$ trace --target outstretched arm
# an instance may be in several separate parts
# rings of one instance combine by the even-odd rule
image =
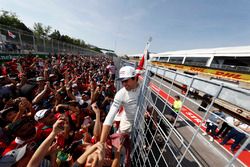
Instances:
[[[105,143],[106,140],[108,136],[113,123],[113,121],[121,105],[121,102],[117,101],[119,100],[114,99],[114,100],[113,104],[112,104],[110,109],[108,115],[107,115],[103,125],[100,141],[101,143]]]
[[[38,94],[32,101],[32,104],[35,104],[40,102],[44,96],[48,89],[48,83],[46,83],[46,84],[43,91]]]
[[[92,109],[95,113],[96,114],[96,118],[94,128],[94,136],[97,142],[98,140],[99,142],[100,138],[102,129],[101,130],[102,126],[101,128],[101,123],[100,116],[101,118],[100,114],[101,112],[96,103],[96,102],[91,105]]]
[[[53,129],[49,136],[48,136],[38,148],[35,152],[31,159],[30,160],[27,166],[30,167],[38,167],[40,163],[43,159],[47,153],[49,148],[53,141],[56,135],[62,131],[62,130],[63,129],[59,128],[60,124],[64,123],[64,120],[60,119],[59,120],[58,119],[54,125],[53,124]]]

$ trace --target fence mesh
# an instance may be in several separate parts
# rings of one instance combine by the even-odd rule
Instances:
[[[25,32],[21,30],[3,25],[0,24],[0,52],[22,53],[39,52],[45,52],[50,53],[61,52],[79,54],[77,53],[83,54],[87,52],[89,56],[90,55],[96,54],[98,52],[70,44],[68,44],[64,42],[55,40],[48,37],[38,37],[33,35],[33,33],[29,32]],[[13,34],[13,36],[9,34],[9,33]]]
[[[132,137],[133,149],[131,153],[132,166],[144,167],[145,166],[208,166],[246,166],[249,162],[244,162],[244,157],[250,156],[248,151],[250,138],[248,133],[231,124],[233,129],[235,129],[240,133],[246,135],[234,153],[230,153],[229,147],[231,146],[232,142],[226,147],[220,144],[223,140],[216,138],[212,140],[209,135],[203,136],[206,129],[206,122],[210,116],[214,114],[213,110],[217,110],[216,101],[221,100],[231,102],[246,109],[249,107],[243,104],[250,100],[250,96],[249,92],[243,92],[239,90],[223,86],[209,81],[173,71],[149,65],[141,79],[142,89],[139,98],[139,102],[133,129]],[[181,96],[182,107],[172,122],[174,96]],[[237,92],[237,99],[225,97],[230,91]],[[206,106],[202,104],[205,94],[209,94],[210,100]],[[187,85],[187,89],[184,93],[177,85]],[[135,66],[133,63],[122,61],[120,66],[128,65]],[[219,124],[217,130],[221,127],[222,122],[228,122],[224,118],[220,118]],[[120,87],[119,83],[116,84]]]

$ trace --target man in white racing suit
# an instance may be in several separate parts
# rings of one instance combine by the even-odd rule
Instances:
[[[140,85],[138,81],[138,77],[134,68],[130,66],[125,66],[120,69],[119,74],[119,79],[117,80],[121,80],[123,87],[123,88],[119,90],[116,94],[114,98],[114,101],[104,122],[101,135],[100,142],[104,144],[106,140],[112,126],[113,122],[113,121],[121,106],[123,106],[125,111],[125,112],[122,116],[120,123],[120,126],[118,130],[119,133],[130,133],[131,131],[135,116],[137,108],[137,103],[140,90]]]

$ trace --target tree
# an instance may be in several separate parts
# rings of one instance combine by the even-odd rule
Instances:
[[[54,30],[54,32],[50,34],[50,37],[53,39],[60,40],[61,39],[61,35],[59,31],[60,30]]]
[[[49,26],[45,26],[41,23],[37,22],[39,23],[34,23],[34,27],[33,25],[34,31],[33,30],[34,35],[35,35],[39,37],[46,36],[46,37],[49,36],[50,31],[51,33],[51,28],[53,27]]]
[[[32,32],[18,17],[15,13],[10,12],[2,10],[0,12],[0,24],[1,24],[12,27],[23,30],[24,31]]]
[[[71,43],[72,45],[73,41],[74,40],[70,39],[72,38],[67,35],[62,35],[61,37],[61,41],[68,43]]]
[[[49,36],[50,33],[52,28],[51,26],[44,26],[44,34],[45,36]]]

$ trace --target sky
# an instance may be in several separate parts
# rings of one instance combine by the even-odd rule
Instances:
[[[157,53],[168,51],[205,48],[237,46],[250,45],[250,0],[0,0],[0,10],[5,10],[15,12],[19,18],[31,29],[35,23],[40,22],[44,25],[49,26],[60,31],[61,33],[72,37],[81,39],[90,44],[100,47],[114,50],[120,55],[142,53],[149,37],[153,39],[150,46],[149,51]]]

